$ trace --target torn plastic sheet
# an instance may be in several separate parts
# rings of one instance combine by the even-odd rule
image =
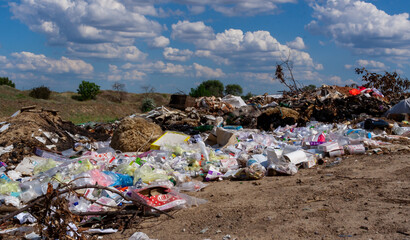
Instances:
[[[33,137],[36,139],[41,142],[41,143],[46,144],[46,139],[44,137],[40,137],[36,136],[37,137]]]
[[[19,220],[20,224],[27,223],[27,222],[30,223],[34,223],[36,222],[36,218],[34,217],[29,213],[23,213],[25,212],[21,213],[20,213],[15,216],[15,218],[17,218]]]
[[[7,124],[3,125],[0,129],[0,133],[4,132],[5,131],[9,128],[10,124]]]
[[[90,229],[83,232],[88,233],[95,233],[106,234],[115,233],[119,230],[110,228],[108,229]]]
[[[14,147],[12,146],[14,145],[10,145],[6,147],[0,147],[0,156],[6,153],[8,153],[12,151]]]

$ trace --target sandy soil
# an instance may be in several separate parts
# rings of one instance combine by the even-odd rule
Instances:
[[[103,239],[126,239],[136,231],[145,232],[150,238],[165,239],[375,239],[410,239],[410,153],[390,155],[367,155],[344,158],[341,164],[332,167],[318,166],[312,169],[302,169],[296,176],[281,176],[267,177],[259,181],[230,181],[214,182],[202,191],[190,195],[208,200],[208,203],[194,208],[181,210],[172,213],[175,219],[171,219],[165,216],[145,221],[138,228],[108,236]]]

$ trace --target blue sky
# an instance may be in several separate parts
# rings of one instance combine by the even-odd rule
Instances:
[[[290,56],[295,77],[302,85],[342,84],[360,83],[360,77],[354,74],[354,67],[365,67],[375,72],[396,71],[408,78],[410,74],[410,1],[406,0],[259,0],[31,0],[9,1],[0,0],[0,76],[7,76],[15,82],[17,88],[25,90],[42,85],[48,86],[55,91],[74,91],[82,80],[92,81],[109,90],[114,82],[124,83],[128,92],[142,92],[141,86],[152,85],[159,92],[174,93],[181,90],[187,93],[201,82],[210,79],[219,79],[225,84],[237,83],[244,87],[244,91],[258,94],[271,93],[284,89],[282,85],[273,80],[275,65]]]

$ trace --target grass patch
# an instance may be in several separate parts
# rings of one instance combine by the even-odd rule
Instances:
[[[67,118],[67,119],[75,124],[81,124],[89,122],[102,122],[104,123],[113,122],[119,119],[117,117],[105,115],[86,114],[82,113],[76,113]]]

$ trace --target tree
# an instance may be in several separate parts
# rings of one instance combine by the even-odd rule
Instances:
[[[124,100],[126,95],[125,88],[125,84],[123,84],[119,82],[115,82],[112,86],[112,88],[116,93],[116,100],[120,103]]]
[[[100,86],[99,86],[94,83],[86,81],[82,81],[77,90],[78,94],[80,94],[81,98],[81,100],[86,100],[95,99],[97,95],[100,91]]]
[[[381,92],[382,94],[391,99],[398,99],[406,93],[410,88],[410,82],[407,78],[403,78],[396,72],[389,72],[385,71],[383,75],[378,73],[370,72],[364,68],[355,68],[355,73],[362,76],[362,81],[365,82],[364,87],[369,88],[375,88]]]
[[[307,86],[305,86],[300,90],[305,91],[312,91],[316,89],[316,86],[312,84],[311,84]]]
[[[153,94],[155,91],[156,90],[155,87],[154,87],[150,85],[145,85],[141,86],[142,91],[143,90],[145,97],[146,98]]]
[[[11,80],[10,81],[8,77],[0,77],[0,85],[7,85],[13,88],[15,88],[15,82],[14,84]]]
[[[224,87],[223,83],[218,80],[208,80],[203,82],[196,88],[191,88],[190,96],[195,97],[210,96],[223,97]]]
[[[298,94],[301,91],[298,85],[299,84],[300,85],[295,79],[293,73],[293,63],[290,59],[290,51],[286,60],[282,59],[282,63],[280,63],[276,65],[275,78],[277,80],[284,85],[289,88],[290,92]],[[284,68],[288,71],[288,75],[287,76],[284,72]]]
[[[243,90],[241,86],[237,84],[229,84],[225,86],[225,95],[230,95],[228,94],[232,95],[239,96],[243,93]]]

